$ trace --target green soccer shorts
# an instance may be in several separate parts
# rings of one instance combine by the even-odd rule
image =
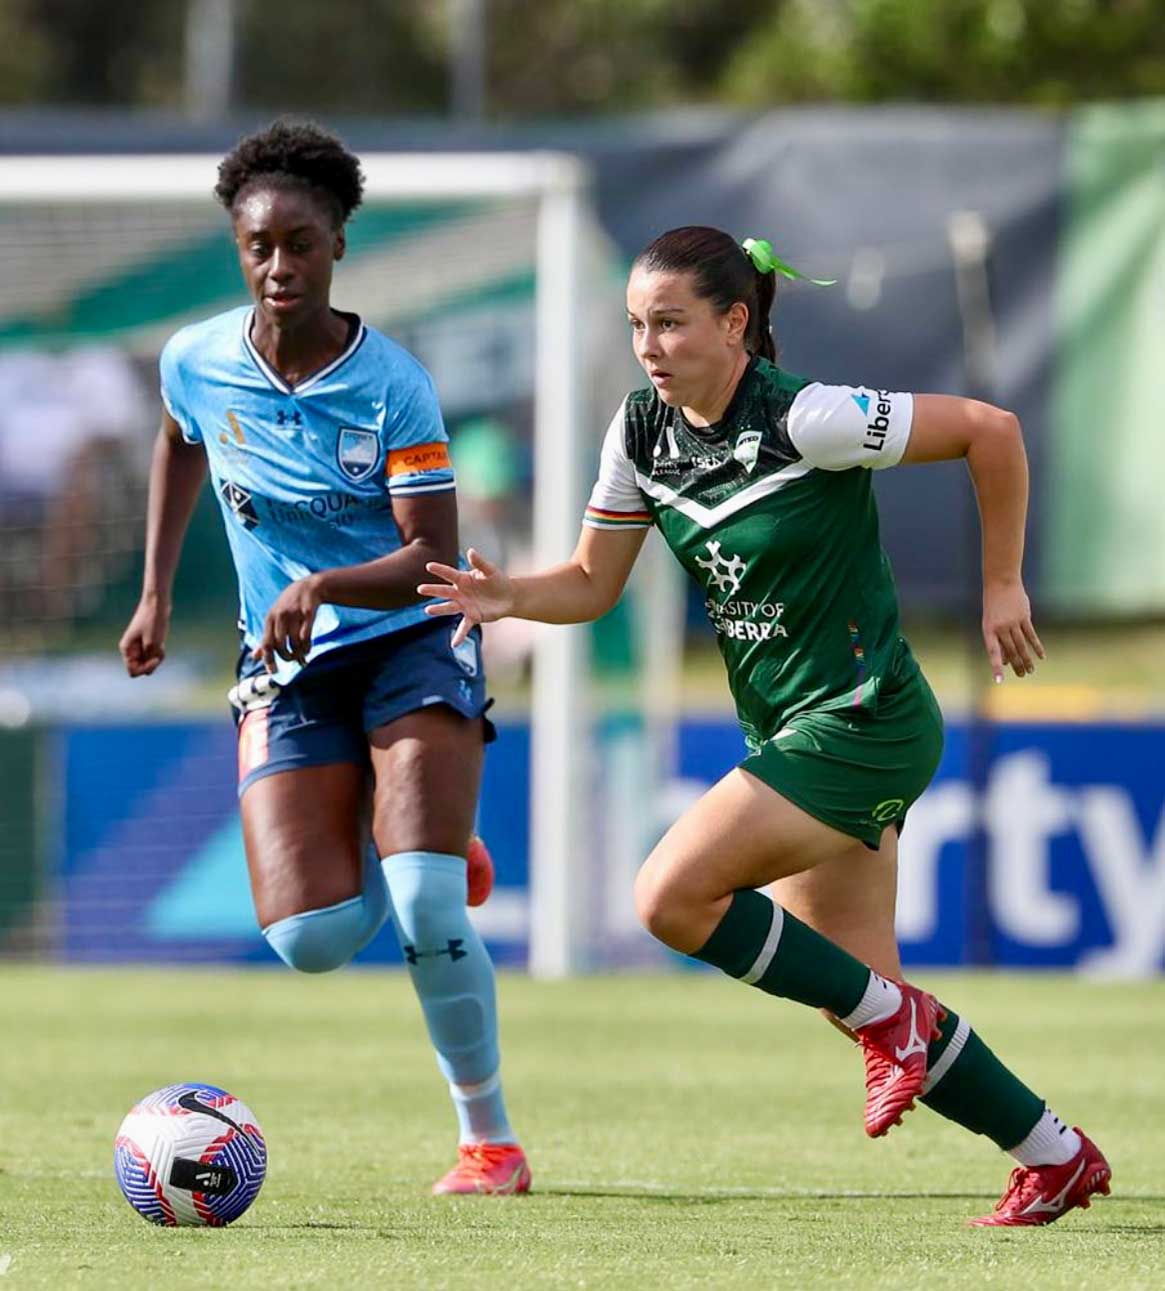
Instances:
[[[938,765],[943,747],[943,718],[935,697],[920,671],[892,693],[879,695],[873,711],[851,708],[805,710],[797,714],[756,752],[738,765],[815,818],[877,850],[883,830],[893,823],[900,832],[910,807],[928,785]]]

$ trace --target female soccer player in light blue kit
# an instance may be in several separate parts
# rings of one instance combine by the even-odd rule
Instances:
[[[143,593],[119,646],[131,677],[151,674],[163,660],[174,573],[189,520],[208,467],[238,575],[243,653],[232,698],[238,720],[240,806],[254,903],[264,937],[288,966],[311,973],[338,968],[371,940],[391,911],[460,1124],[459,1161],[433,1188],[440,1193],[508,1193],[528,1191],[531,1173],[508,1120],[500,1083],[493,966],[467,915],[467,847],[475,812],[484,743],[492,738],[478,636],[453,645],[451,629],[426,619],[414,591],[428,561],[457,562],[457,509],[447,439],[430,377],[416,360],[394,342],[329,303],[333,266],[345,251],[344,225],[363,195],[359,162],[336,138],[315,126],[279,123],[242,141],[221,163],[216,195],[230,214],[242,270],[255,303],[180,330],[160,358],[164,414],[151,472]],[[379,864],[364,845],[369,809]]]

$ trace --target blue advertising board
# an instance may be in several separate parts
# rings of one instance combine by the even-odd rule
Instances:
[[[944,758],[932,786],[911,812],[901,846],[898,929],[905,962],[913,964],[1071,967],[1133,975],[1157,972],[1165,965],[1165,726],[1157,724],[1001,724],[977,733],[957,722],[949,724]],[[56,737],[64,815],[56,871],[60,906],[57,953],[73,961],[276,962],[254,926],[234,790],[234,739],[230,725],[211,723],[87,727],[65,728]],[[524,965],[528,930],[529,729],[523,724],[504,724],[486,760],[480,824],[498,867],[496,893],[476,918],[499,963]],[[679,730],[677,779],[664,795],[671,816],[736,762],[744,751],[736,726],[727,720],[685,721]],[[598,916],[619,925],[620,936],[595,936],[598,966],[652,960],[646,934],[624,935],[634,924],[628,875],[603,873],[609,849],[596,847],[595,890],[610,885]],[[398,962],[393,932],[387,927],[361,955],[361,963]]]
[[[174,725],[81,726],[60,731],[57,738],[58,783],[64,786],[63,818],[56,878],[60,910],[56,950],[65,959],[88,962],[278,963],[258,931],[251,902],[235,789],[236,742],[230,723],[209,722]],[[484,932],[498,963],[525,964],[525,899],[527,880],[529,731],[525,725],[502,725],[485,765],[479,828],[490,839],[498,882]],[[400,962],[393,929],[386,926],[360,957],[361,962]]]

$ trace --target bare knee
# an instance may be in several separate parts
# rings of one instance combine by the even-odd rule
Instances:
[[[650,859],[640,871],[635,881],[634,894],[636,913],[644,928],[655,938],[671,948],[687,954],[693,953],[705,944],[719,919],[716,901],[680,881],[663,867],[652,865]]]
[[[646,866],[639,871],[634,884],[634,903],[637,916],[644,928],[656,938],[666,942],[665,932],[669,921],[669,900],[666,887],[649,874]]]

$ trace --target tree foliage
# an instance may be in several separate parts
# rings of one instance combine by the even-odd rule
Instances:
[[[491,27],[488,56],[489,102],[502,115],[638,109],[691,101],[706,101],[714,96],[720,73],[740,43],[764,22],[764,8],[746,0],[559,0],[532,5],[529,0],[490,0]]]
[[[392,0],[239,0],[238,100],[250,107],[367,114],[440,113],[446,109],[447,81],[444,28],[430,14],[433,6]]]
[[[790,0],[773,8],[765,24],[731,54],[718,81],[722,96],[730,102],[758,106],[781,102],[822,100],[1020,103],[1050,105],[1165,93],[1165,4],[1160,0]]]
[[[181,95],[182,6],[150,0],[109,0],[108,4],[85,0],[0,0],[0,73],[10,65],[21,70],[15,80],[0,74],[0,99],[7,102],[122,106],[179,102]]]
[[[488,18],[486,58],[487,111],[491,117],[591,113],[713,102],[760,108],[792,102],[849,101],[993,102],[1047,105],[1165,93],[1165,0],[750,0],[484,0]],[[372,114],[443,114],[449,105],[449,4],[441,0],[238,0],[236,107]],[[180,107],[185,4],[178,0],[0,0],[0,102]]]

